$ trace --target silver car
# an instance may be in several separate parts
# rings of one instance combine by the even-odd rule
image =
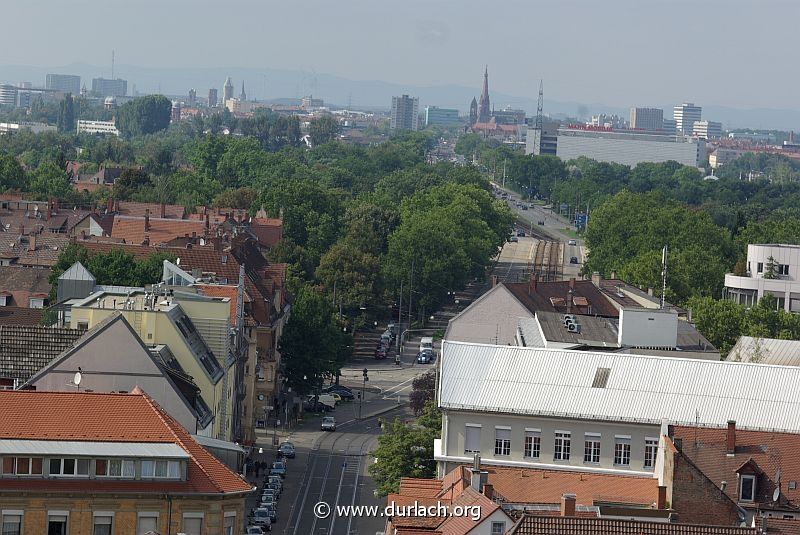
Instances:
[[[321,431],[336,431],[336,422],[334,417],[326,416],[328,417],[323,417],[321,424]]]

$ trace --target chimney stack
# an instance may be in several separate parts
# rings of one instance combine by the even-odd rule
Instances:
[[[570,290],[574,290],[575,288],[575,284],[576,280],[573,276],[571,279],[570,277],[569,286]]]
[[[149,208],[145,210],[144,224],[145,226],[145,232],[148,232],[150,229],[150,223],[149,219],[150,215],[150,211]]]
[[[598,288],[600,288],[600,284],[602,279],[599,272],[595,271],[596,272],[593,272],[591,276],[591,280],[594,286]]]
[[[612,270],[610,275],[612,280],[616,280],[617,278],[617,272],[614,270]]]
[[[106,205],[106,209],[107,213],[111,213],[114,212],[114,198],[112,197],[108,197]]]
[[[488,484],[484,484],[483,491],[483,493],[488,499],[492,500],[494,495],[493,490],[493,485],[486,483]]]
[[[660,510],[666,509],[667,487],[660,485],[658,487],[658,492],[657,499],[656,508]]]
[[[491,278],[491,286],[493,289],[496,285],[497,286],[498,281],[498,277],[496,275],[492,275]]]
[[[210,217],[208,213],[206,211],[205,216],[205,227],[206,233],[207,235],[210,228]]]
[[[561,502],[560,515],[563,517],[574,517],[576,510],[576,496],[577,495],[573,494],[566,493],[562,495]]]
[[[160,205],[160,218],[162,218],[162,219],[166,217],[166,212],[165,205],[166,204],[162,203]]]
[[[728,455],[732,455],[735,453],[736,443],[736,420],[729,420],[727,423],[726,448],[726,452]]]
[[[36,251],[36,235],[32,233],[31,233],[29,237],[29,241],[28,250],[30,252]]]

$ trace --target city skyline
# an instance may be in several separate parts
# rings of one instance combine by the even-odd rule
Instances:
[[[347,79],[426,87],[449,85],[480,87],[482,67],[489,64],[493,92],[519,96],[532,94],[540,78],[545,80],[546,95],[553,99],[581,103],[602,103],[610,107],[655,106],[686,101],[737,108],[800,109],[794,91],[800,77],[793,69],[781,68],[777,58],[792,48],[792,23],[800,13],[800,4],[779,0],[757,2],[711,0],[703,3],[619,0],[601,5],[585,0],[531,5],[518,0],[508,0],[493,6],[495,16],[478,16],[482,4],[473,0],[440,2],[432,5],[416,0],[386,23],[384,7],[362,0],[333,5],[312,1],[300,26],[269,23],[295,14],[295,5],[281,0],[266,5],[246,0],[235,5],[251,15],[236,21],[237,32],[225,32],[224,44],[204,36],[221,33],[211,1],[186,2],[156,3],[151,0],[141,0],[134,5],[105,5],[97,0],[83,0],[80,12],[52,0],[41,0],[8,7],[8,20],[38,20],[48,38],[6,51],[0,63],[43,67],[79,63],[109,66],[94,75],[110,77],[111,49],[115,49],[118,64],[161,68],[289,69],[309,72],[307,86],[313,90],[313,79],[325,73]],[[93,27],[97,39],[68,39],[76,25],[87,24],[86,11],[99,20],[124,20],[129,23]],[[254,80],[248,84],[254,97],[293,96],[268,94],[268,80]],[[22,26],[11,27],[8,39],[23,38]],[[681,38],[669,38],[669,28],[682,27]],[[138,28],[149,26],[148,40],[139,39]],[[161,17],[151,17],[149,8],[158,6]],[[480,35],[503,35],[503,39],[483,39]],[[115,74],[137,82],[122,69]],[[55,40],[64,44],[56,48],[47,45]],[[661,37],[652,35],[654,28],[661,28]],[[358,30],[342,32],[344,26]],[[143,91],[156,90],[143,84]],[[175,26],[178,19],[188,23]]]

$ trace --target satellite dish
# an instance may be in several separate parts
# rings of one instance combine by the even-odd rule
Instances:
[[[81,382],[82,378],[82,375],[80,371],[79,371],[74,374],[73,383],[77,386],[79,386]]]
[[[773,493],[773,502],[777,502],[779,500],[780,494],[780,489],[778,488],[776,488]]]

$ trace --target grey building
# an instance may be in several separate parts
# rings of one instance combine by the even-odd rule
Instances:
[[[418,130],[419,112],[419,99],[416,97],[410,97],[406,94],[398,97],[392,97],[391,118],[391,130],[410,130],[414,131]]]
[[[208,104],[209,107],[213,107],[217,105],[218,97],[218,93],[217,89],[213,88],[211,88],[208,92],[208,96],[207,100]]]
[[[557,155],[558,130],[560,123],[553,121],[544,121],[541,130],[537,128],[529,128],[526,137],[526,154],[541,155]]]
[[[113,96],[127,96],[127,80],[117,78],[117,79],[94,78],[92,81],[92,92],[102,97]]]
[[[676,123],[676,128],[678,132],[681,132],[685,135],[692,135],[694,122],[702,120],[702,108],[693,104],[695,103],[683,103],[680,105],[673,108],[673,117]]]
[[[80,92],[81,82],[80,76],[76,75],[52,74],[46,74],[46,83],[45,87],[49,89],[61,91],[65,93],[70,93],[77,96]]]
[[[630,128],[643,130],[654,131],[663,129],[663,110],[658,108],[648,108],[630,107]]]

